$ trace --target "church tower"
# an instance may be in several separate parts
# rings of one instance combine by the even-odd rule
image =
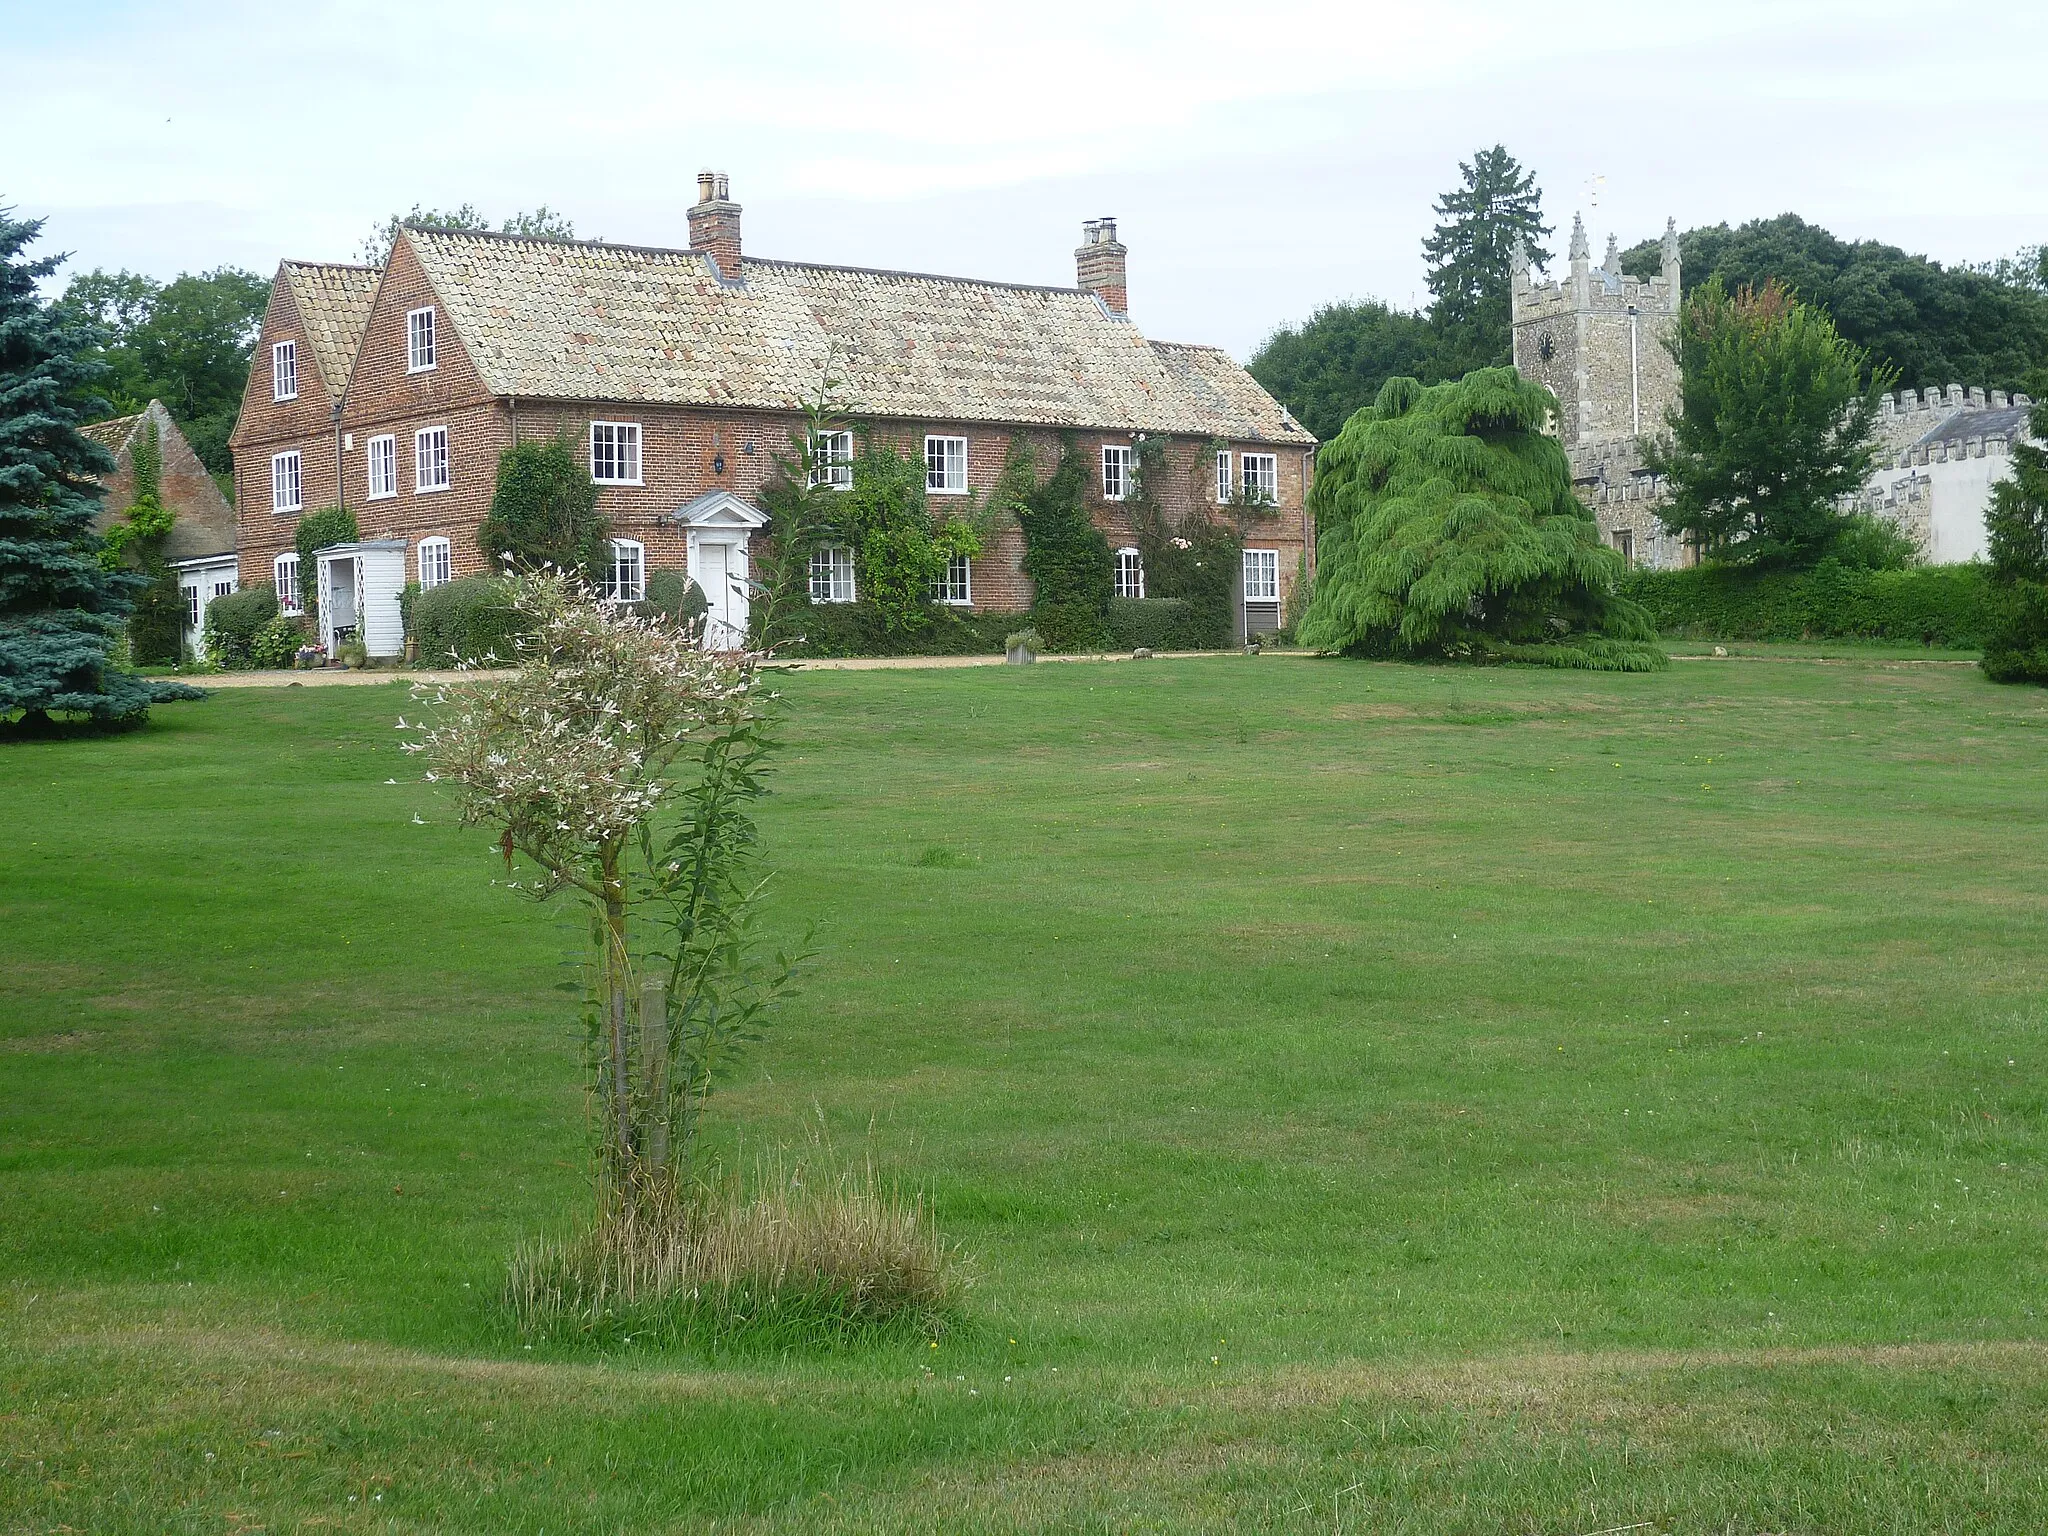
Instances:
[[[1562,282],[1534,283],[1526,251],[1518,245],[1511,267],[1511,310],[1514,364],[1524,375],[1542,382],[1560,401],[1557,433],[1568,451],[1580,450],[1630,441],[1662,431],[1665,412],[1678,399],[1678,370],[1665,345],[1677,315],[1681,292],[1678,239],[1674,220],[1668,222],[1662,245],[1661,275],[1641,281],[1622,274],[1617,242],[1610,234],[1603,266],[1594,269],[1583,221],[1575,215],[1569,251],[1569,276]]]

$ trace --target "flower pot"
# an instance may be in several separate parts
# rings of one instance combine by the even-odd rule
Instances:
[[[1036,653],[1026,646],[1018,645],[1009,648],[1006,653],[1006,665],[1026,665],[1036,663]]]

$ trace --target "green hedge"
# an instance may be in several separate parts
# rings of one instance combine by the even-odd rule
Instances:
[[[1051,650],[1074,649],[1044,627],[1041,610],[1030,613],[965,613],[935,604],[928,624],[912,632],[890,634],[878,609],[864,602],[805,606],[788,625],[805,639],[778,647],[778,655],[794,658],[819,658],[1001,654],[1007,636],[1030,625],[1045,633]],[[1197,605],[1182,599],[1113,599],[1107,619],[1108,649],[1188,650],[1214,648]]]
[[[259,631],[280,612],[275,589],[266,583],[252,585],[214,599],[208,604],[204,629],[207,657],[213,664],[228,670],[245,669],[254,666],[250,648]]]
[[[1724,567],[1635,572],[1622,583],[1623,594],[1645,605],[1664,634],[1689,639],[1784,641],[1856,638],[1968,648],[1981,645],[1988,625],[1990,591],[1982,565],[1950,565],[1895,571],[1854,570],[1828,559],[1809,572],[1754,572]]]
[[[510,584],[501,577],[474,575],[449,582],[420,593],[412,602],[412,621],[418,661],[426,666],[447,666],[452,658],[479,660],[490,654],[509,665],[515,655],[515,639],[523,632],[524,624],[512,605]]]
[[[788,618],[786,629],[804,638],[777,647],[777,654],[793,658],[819,658],[1001,654],[1007,634],[1021,626],[1022,616],[1014,614],[963,614],[942,605],[932,605],[928,623],[914,630],[890,633],[878,608],[864,601],[849,603],[804,605]]]
[[[1217,649],[1204,615],[1196,603],[1180,598],[1113,598],[1107,619],[1114,649],[1133,650],[1142,647],[1158,651]]]

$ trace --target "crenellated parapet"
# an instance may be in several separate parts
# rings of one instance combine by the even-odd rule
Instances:
[[[1880,420],[1950,413],[1963,410],[2030,410],[2035,402],[2027,394],[2017,392],[2008,396],[2007,392],[1951,384],[1945,389],[1930,387],[1923,392],[1906,388],[1880,398]]]
[[[1592,266],[1583,221],[1575,215],[1567,276],[1557,281],[1536,281],[1526,249],[1519,244],[1511,261],[1511,306],[1514,324],[1582,313],[1676,315],[1681,299],[1681,273],[1675,220],[1669,221],[1662,245],[1662,270],[1655,276],[1643,280],[1622,272],[1617,238],[1610,234],[1605,259],[1600,268]]]
[[[1960,459],[2005,456],[2013,442],[2030,440],[2030,415],[2034,403],[2027,394],[1950,385],[1946,389],[1931,387],[1923,391],[1907,389],[1881,397],[1878,426],[1881,462],[1899,468]]]
[[[1660,274],[1641,280],[1622,272],[1618,241],[1610,234],[1604,263],[1594,267],[1583,220],[1574,218],[1565,278],[1537,282],[1527,250],[1518,243],[1511,261],[1511,312],[1514,363],[1523,376],[1542,382],[1560,401],[1555,433],[1570,451],[1657,431],[1677,398],[1677,366],[1667,347],[1682,293],[1679,247],[1675,221],[1667,221]]]

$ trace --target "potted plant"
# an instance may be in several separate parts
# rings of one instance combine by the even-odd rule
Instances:
[[[1041,635],[1033,628],[1029,627],[1006,636],[1006,663],[1012,665],[1027,665],[1035,662],[1039,651],[1043,649],[1045,643]]]

